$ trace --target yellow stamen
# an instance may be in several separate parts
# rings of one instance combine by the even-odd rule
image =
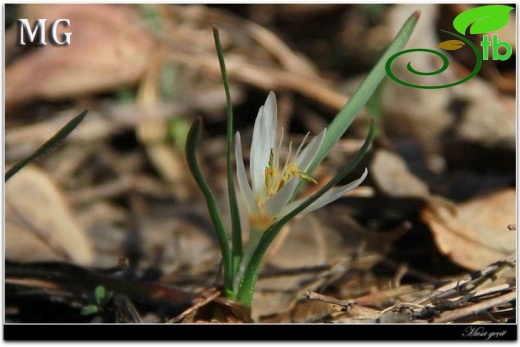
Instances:
[[[268,165],[265,169],[265,182],[267,194],[270,197],[277,193],[291,178],[298,176],[302,180],[316,184],[318,182],[303,171],[299,169],[296,162],[291,162],[285,165],[281,173],[277,169],[276,171],[274,160],[274,153],[272,148],[271,150]]]
[[[300,170],[299,172],[298,170],[298,174],[300,178],[301,179],[314,184],[317,184],[317,181],[310,176],[308,175],[304,172]]]

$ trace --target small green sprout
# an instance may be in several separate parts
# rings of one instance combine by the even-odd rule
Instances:
[[[113,295],[113,291],[106,291],[105,286],[97,286],[94,290],[93,294],[89,299],[89,305],[82,307],[80,313],[82,316],[86,316],[96,314],[103,311],[104,307],[108,304]]]

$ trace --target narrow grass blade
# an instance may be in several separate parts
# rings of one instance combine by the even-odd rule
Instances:
[[[213,31],[214,39],[219,62],[220,66],[227,104],[227,123],[226,146],[227,174],[228,193],[232,227],[232,244],[233,266],[233,276],[238,269],[242,256],[242,234],[239,211],[233,177],[232,160],[231,156],[233,132],[233,112],[229,84],[222,47],[220,41],[219,32],[216,26],[214,26]]]
[[[41,146],[33,153],[29,156],[16,164],[10,169],[6,172],[5,177],[5,182],[6,182],[21,169],[39,157],[43,155],[60,144],[64,140],[83,120],[87,114],[89,110],[87,109],[79,114],[70,121],[64,126],[52,137]]]

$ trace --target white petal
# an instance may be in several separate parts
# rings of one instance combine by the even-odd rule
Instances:
[[[296,160],[299,170],[306,171],[308,167],[316,155],[326,134],[326,128],[324,128],[321,133],[314,137],[309,144],[301,153]]]
[[[259,215],[259,209],[250,186],[248,182],[243,160],[240,132],[237,132],[235,138],[235,158],[237,170],[237,178],[240,190],[243,196],[248,208],[249,214]]]
[[[276,98],[274,93],[270,92],[264,105],[260,109],[257,116],[254,127],[250,156],[250,171],[253,191],[255,196],[260,196],[263,189],[264,189],[265,177],[265,169],[269,163],[269,158],[271,149],[275,148],[277,119],[277,111]]]
[[[297,186],[300,180],[296,177],[291,178],[277,193],[265,202],[264,209],[266,215],[270,216],[274,216],[278,215],[287,204],[292,197]]]
[[[369,172],[366,168],[363,175],[358,179],[344,186],[336,187],[332,188],[323,195],[300,213],[302,214],[311,212],[324,206],[342,197],[343,195],[359,186],[363,182]],[[279,215],[281,217],[288,213],[305,201],[307,199],[300,199],[289,204],[283,209]]]

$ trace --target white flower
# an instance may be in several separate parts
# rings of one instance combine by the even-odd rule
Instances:
[[[265,230],[271,225],[300,205],[305,199],[291,201],[300,180],[316,183],[306,172],[318,152],[326,133],[326,129],[312,139],[310,143],[302,150],[306,137],[292,156],[292,141],[289,146],[289,153],[285,161],[280,161],[280,154],[283,141],[283,129],[280,140],[276,145],[277,115],[277,110],[275,94],[271,91],[264,105],[260,109],[255,122],[250,153],[250,166],[251,186],[248,181],[243,160],[240,133],[236,132],[235,154],[239,187],[246,203],[249,214],[250,228],[258,230]],[[366,168],[364,174],[358,179],[344,186],[336,187],[331,189],[301,212],[307,213],[324,206],[338,199],[361,184],[367,175]]]

